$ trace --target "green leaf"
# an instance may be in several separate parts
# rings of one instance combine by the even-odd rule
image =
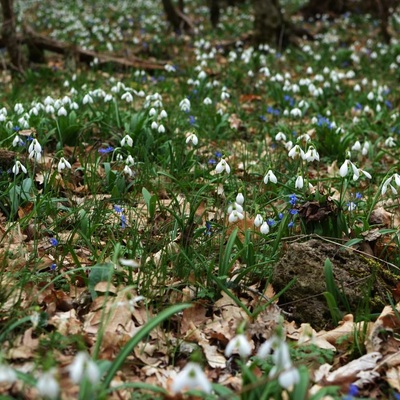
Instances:
[[[97,264],[91,267],[88,279],[88,288],[93,300],[98,296],[95,290],[95,286],[100,282],[104,282],[104,281],[108,282],[111,280],[114,268],[112,263],[106,263],[102,264]]]

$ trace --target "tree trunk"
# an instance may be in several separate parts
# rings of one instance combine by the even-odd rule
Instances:
[[[17,40],[16,27],[16,22],[13,5],[13,0],[0,0],[1,1],[3,21],[2,30],[2,37],[7,49],[11,62],[11,66],[14,71],[22,72],[22,63],[20,49],[19,44]]]
[[[256,45],[261,44],[268,44],[280,47],[282,47],[282,43],[284,35],[284,23],[278,0],[253,0],[254,20],[254,34],[253,39]]]
[[[210,20],[211,23],[213,28],[215,29],[217,26],[219,22],[220,17],[220,13],[219,0],[209,0]]]
[[[188,19],[182,12],[175,8],[171,0],[162,0],[163,7],[168,21],[172,26],[176,33],[180,33],[183,31],[190,33],[193,31],[193,27]]]

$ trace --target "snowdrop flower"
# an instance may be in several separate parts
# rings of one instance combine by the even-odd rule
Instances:
[[[121,100],[125,100],[128,104],[129,103],[133,101],[133,97],[131,93],[130,92],[126,92],[121,96]]]
[[[182,100],[179,104],[181,110],[185,112],[189,112],[190,110],[191,104],[189,100],[189,99],[186,98]]]
[[[161,133],[165,133],[165,128],[163,124],[160,124],[158,127],[158,132]]]
[[[268,170],[267,174],[265,175],[264,180],[263,180],[265,184],[268,184],[269,180],[272,183],[276,184],[277,183],[277,179],[275,175],[272,171],[273,170]]]
[[[79,105],[75,102],[71,102],[70,105],[70,109],[73,110],[77,110],[79,109]]]
[[[186,138],[186,144],[192,143],[195,147],[198,143],[198,138],[196,134],[192,132],[193,133],[189,133],[189,134]]]
[[[54,107],[53,106],[49,104],[50,105],[46,105],[45,108],[45,112],[49,114],[53,114],[55,111]]]
[[[134,146],[133,145],[133,140],[129,135],[125,135],[122,139],[120,143],[122,148],[123,147],[126,145],[130,147]]]
[[[18,146],[21,142],[21,139],[17,134],[13,140],[12,145],[14,147]]]
[[[93,101],[92,97],[88,94],[86,94],[83,98],[82,104],[83,102],[84,106],[86,104],[92,104],[93,102]]]
[[[242,206],[244,203],[244,197],[242,193],[240,192],[239,192],[236,197],[236,203]]]
[[[109,101],[113,100],[113,96],[110,94],[106,94],[106,96],[104,98],[104,102],[111,102]]]
[[[210,105],[212,104],[212,100],[208,97],[207,97],[203,100],[203,104],[206,105]]]
[[[286,135],[282,132],[278,132],[275,136],[275,140],[278,141],[286,141]]]
[[[71,169],[71,164],[63,157],[61,157],[57,167],[58,168],[58,172],[60,173],[66,168]]]
[[[40,143],[36,140],[38,139],[33,139],[28,149],[30,159],[35,159],[35,160],[40,162],[42,149]]]
[[[257,214],[254,220],[254,224],[257,228],[261,226],[263,222],[263,219],[261,215],[259,214]]]
[[[361,143],[357,140],[351,148],[352,151],[360,151],[361,149]]]
[[[181,392],[185,389],[198,389],[206,393],[212,393],[212,387],[205,374],[202,370],[199,365],[193,362],[189,362],[182,370],[177,376],[171,386],[171,391],[175,394]]]
[[[387,147],[394,147],[396,146],[396,142],[393,137],[390,137],[385,140],[384,145]],[[14,142],[13,140],[13,144],[14,146]]]
[[[216,166],[215,170],[217,174],[218,173],[223,173],[221,172],[226,171],[228,175],[229,174],[231,170],[229,164],[222,158]]]
[[[243,213],[243,209],[242,205],[235,202],[236,203],[234,203],[230,205],[229,206],[227,210],[228,215],[229,214],[232,213],[233,210],[235,210],[241,213]]]
[[[312,146],[310,146],[308,150],[305,154],[305,160],[309,162],[318,161],[320,160],[319,155],[315,148]]]
[[[153,121],[151,125],[151,129],[155,130],[158,129],[158,125],[156,121]]]
[[[54,104],[54,99],[52,97],[48,96],[47,96],[44,101],[43,103],[46,105],[50,105]]]
[[[297,178],[295,182],[295,188],[298,189],[302,189],[304,185],[304,181],[302,176],[300,175],[298,176],[297,177]]]
[[[164,69],[168,72],[175,72],[176,70],[176,69],[173,65],[169,64],[165,64]]]
[[[62,116],[67,116],[67,110],[62,106],[61,106],[58,111],[57,114],[59,117]]]
[[[36,386],[40,395],[40,396],[51,399],[57,399],[60,391],[60,388],[58,383],[54,376],[55,370],[45,372],[41,375],[37,381]]]
[[[229,357],[234,353],[232,352],[237,351],[242,358],[246,358],[250,356],[252,352],[252,348],[250,343],[247,337],[243,334],[239,334],[232,338],[226,347],[225,352],[225,357]]]
[[[290,115],[295,118],[298,117],[302,117],[302,113],[300,109],[299,108],[295,108],[290,111]]]
[[[226,91],[223,90],[221,93],[221,99],[222,101],[226,100],[230,98],[230,94]]]
[[[128,155],[125,161],[126,165],[134,166],[132,165],[134,165],[134,158],[130,155]]]
[[[281,387],[282,387],[286,389],[292,388],[291,387],[296,384],[299,383],[300,379],[300,375],[298,369],[294,367],[285,370],[281,372],[278,378],[278,381]]]
[[[127,165],[126,164],[123,170],[123,173],[129,176],[130,177],[132,177],[134,174],[131,168]]]
[[[149,111],[149,116],[155,116],[157,112],[155,108],[153,106]]]
[[[270,229],[268,224],[265,220],[265,223],[264,221],[260,227],[260,232],[265,235],[269,233]]]
[[[14,112],[19,115],[23,113],[24,113],[24,109],[21,103],[16,103],[14,107]]]
[[[390,177],[385,180],[382,186],[381,193],[383,195],[387,192],[387,188],[390,187],[393,194],[397,195],[397,191],[391,183],[394,178],[395,180],[395,182],[398,187],[400,187],[400,175],[396,173]]]
[[[367,96],[367,99],[371,101],[374,99],[374,93],[373,92],[369,92]]]
[[[240,220],[242,220],[244,219],[244,215],[239,211],[235,209],[229,214],[228,222],[229,221],[230,223],[234,223]]]
[[[21,162],[17,160],[12,168],[12,172],[13,174],[18,175],[21,169],[24,174],[28,173],[26,168]]]
[[[17,376],[14,370],[10,367],[6,365],[1,365],[0,363],[0,383],[12,383],[16,381],[17,380]]]
[[[166,111],[164,110],[162,110],[159,115],[159,118],[162,119],[167,118],[167,116],[168,116]]]
[[[291,148],[288,154],[288,156],[294,159],[299,157],[299,156],[303,159],[305,159],[305,154],[303,150],[301,149],[299,145],[295,145],[295,146]]]
[[[86,378],[93,384],[99,383],[101,376],[100,371],[97,365],[90,357],[86,352],[79,352],[75,357],[72,363],[68,367],[70,377],[73,383],[79,384],[82,380]]]

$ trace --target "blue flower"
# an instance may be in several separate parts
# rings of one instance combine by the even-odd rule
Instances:
[[[359,200],[362,198],[362,194],[358,192],[356,194],[356,199],[360,199]]]
[[[19,126],[15,126],[11,129],[14,129],[12,130],[16,132],[20,131],[20,127]]]
[[[359,391],[358,387],[356,385],[352,384],[351,384],[349,388],[348,393],[349,396],[353,396],[353,397],[358,395]]]
[[[387,101],[386,99],[385,104],[389,109],[392,109],[393,108],[392,104],[388,99]]]
[[[356,110],[362,110],[363,106],[359,103],[357,102],[354,108]]]
[[[121,206],[115,205],[114,206],[114,210],[118,213],[123,213],[123,208],[119,207]]]
[[[121,227],[123,230],[126,226],[126,216],[122,214],[121,217]]]
[[[203,233],[206,235],[211,235],[212,233],[212,226],[210,222],[208,221],[205,222],[206,227],[206,231]]]
[[[217,158],[221,158],[222,157],[222,153],[218,151],[217,152],[216,150],[215,155]]]
[[[55,247],[59,244],[58,240],[55,238],[50,238],[50,244]]]
[[[190,115],[189,118],[189,123],[192,125],[194,125],[196,121],[195,117],[192,115]]]
[[[101,154],[106,154],[111,152],[115,149],[113,147],[109,146],[106,148],[102,148],[97,151]]]
[[[275,226],[276,222],[274,219],[270,218],[267,220],[267,224],[271,227]]]
[[[212,165],[216,164],[216,160],[213,159],[209,159],[208,163]]]
[[[54,262],[50,267],[51,272],[52,271],[55,271],[57,266]]]
[[[298,199],[297,198],[295,194],[293,194],[289,196],[289,202],[293,207],[296,204]]]
[[[291,215],[295,215],[298,214],[298,210],[296,209],[291,209],[290,212]]]
[[[288,228],[292,228],[294,226],[294,222],[293,221],[289,222],[288,227]]]
[[[259,117],[262,122],[266,122],[267,120],[265,116],[261,116]]]
[[[284,216],[284,214],[283,213],[279,213],[278,216],[279,220],[282,220]]]

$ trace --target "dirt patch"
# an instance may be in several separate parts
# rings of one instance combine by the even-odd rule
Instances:
[[[321,241],[316,239],[305,242],[288,244],[280,260],[275,266],[272,284],[276,292],[285,288],[292,279],[296,278],[295,284],[282,295],[279,302],[282,308],[292,314],[292,318],[299,323],[308,322],[317,330],[333,327],[333,321],[323,293],[327,291],[326,281],[324,273],[324,264],[328,257],[333,265],[332,270],[337,287],[343,293],[347,303],[343,302],[338,303],[339,309],[345,313],[354,313],[363,309],[367,312],[381,312],[387,301],[387,295],[399,279],[382,265],[372,258],[366,257],[340,245]]]

